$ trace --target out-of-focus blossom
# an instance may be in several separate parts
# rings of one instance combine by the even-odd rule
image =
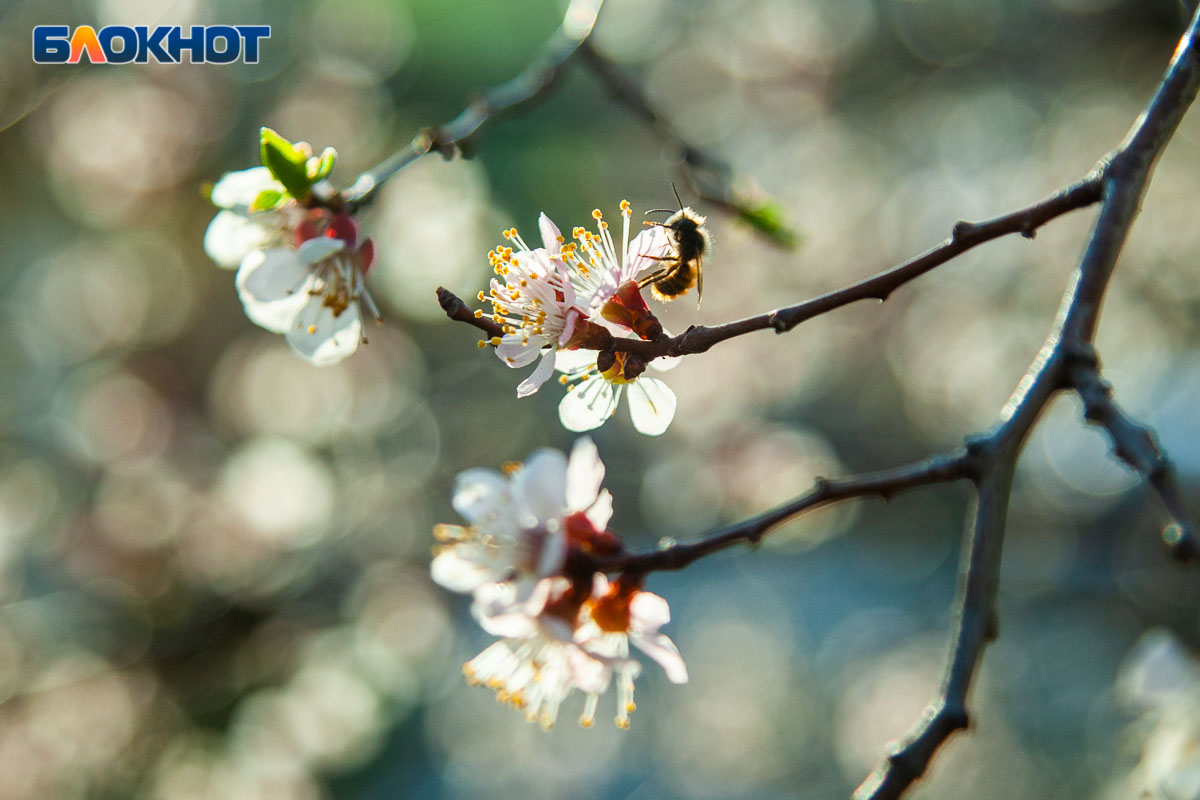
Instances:
[[[285,336],[293,349],[314,364],[323,365],[337,362],[354,352],[363,337],[364,313],[379,319],[379,311],[364,284],[374,260],[374,245],[349,215],[314,202],[315,197],[334,198],[337,193],[325,179],[337,155],[329,148],[316,157],[306,143],[290,143],[268,129],[262,129],[263,166],[227,174],[212,187],[211,201],[221,209],[205,231],[205,251],[223,268],[238,268],[236,286],[248,317],[262,327]]]
[[[568,461],[557,451],[538,451],[526,466],[514,468],[508,478],[490,470],[471,470],[460,475],[453,502],[457,510],[473,524],[468,528],[442,525],[435,528],[435,537],[448,544],[436,555],[431,570],[435,581],[453,590],[474,593],[473,614],[485,631],[501,638],[463,666],[469,684],[485,684],[497,692],[498,699],[524,711],[527,718],[549,728],[554,724],[562,701],[578,688],[586,697],[580,724],[592,726],[599,697],[616,677],[618,689],[617,727],[627,728],[632,710],[634,682],[642,667],[630,655],[630,643],[660,663],[673,683],[687,682],[687,670],[675,645],[658,630],[671,618],[665,599],[641,590],[641,578],[609,580],[578,565],[581,555],[619,555],[624,545],[606,527],[612,512],[611,496],[601,488],[605,469],[591,440],[581,438]]]
[[[452,501],[454,508],[468,521],[469,527],[440,524],[434,529],[435,536],[444,543],[431,564],[432,579],[451,591],[477,593],[482,587],[501,582],[523,584],[557,573],[563,566],[569,537],[579,538],[581,529],[595,536],[604,531],[612,512],[611,494],[601,488],[605,470],[594,444],[587,438],[578,440],[568,460],[560,451],[546,449],[535,452],[526,464],[509,467],[507,475],[482,467],[459,474]]]

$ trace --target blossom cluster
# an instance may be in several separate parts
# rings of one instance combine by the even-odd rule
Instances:
[[[492,304],[491,320],[501,326],[502,334],[480,345],[494,344],[497,356],[510,367],[521,368],[538,361],[534,371],[517,386],[518,397],[530,396],[557,371],[568,392],[558,406],[560,419],[565,428],[579,432],[597,428],[613,415],[622,395],[628,390],[630,413],[635,428],[646,435],[661,435],[669,426],[676,410],[676,396],[660,379],[643,376],[646,361],[623,352],[598,353],[612,336],[651,339],[664,332],[640,293],[637,275],[672,257],[672,245],[662,226],[653,226],[630,239],[631,204],[621,201],[622,236],[619,248],[600,210],[593,211],[596,233],[576,226],[569,243],[545,213],[538,218],[542,247],[530,247],[513,227],[503,233],[512,246],[499,246],[488,254],[495,275],[487,292],[480,291],[478,300]],[[655,368],[670,368],[670,361],[655,360]]]
[[[270,331],[283,334],[293,350],[315,365],[332,364],[352,354],[364,339],[363,322],[365,314],[379,320],[379,312],[364,283],[374,261],[374,245],[351,216],[317,200],[337,195],[325,179],[337,156],[330,147],[316,157],[306,143],[289,143],[267,128],[262,131],[263,166],[226,174],[212,188],[210,200],[221,209],[207,228],[204,241],[206,252],[220,267],[237,270],[236,287],[246,313],[252,321]]]
[[[622,575],[610,581],[606,575],[579,567],[580,555],[617,555],[624,550],[620,539],[606,528],[612,513],[612,496],[601,488],[605,470],[594,444],[586,438],[576,442],[569,459],[556,450],[539,450],[524,465],[513,465],[503,473],[487,469],[475,469],[459,474],[452,504],[469,525],[438,525],[434,532],[439,544],[431,566],[432,578],[447,589],[473,595],[472,613],[485,631],[500,638],[463,666],[467,681],[494,689],[498,700],[523,711],[528,720],[551,728],[563,702],[577,689],[585,696],[580,725],[591,727],[600,697],[615,680],[617,692],[616,726],[628,729],[634,704],[634,681],[642,667],[630,654],[631,645],[660,664],[671,682],[686,683],[688,669],[673,642],[658,630],[671,619],[668,604],[661,596],[643,590],[641,576]]]

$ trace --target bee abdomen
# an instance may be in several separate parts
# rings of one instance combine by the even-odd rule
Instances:
[[[671,274],[656,282],[652,287],[653,294],[661,301],[669,301],[687,292],[696,282],[696,272],[691,262],[684,262]]]

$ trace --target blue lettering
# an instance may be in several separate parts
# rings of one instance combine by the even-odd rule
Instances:
[[[244,41],[244,63],[251,64],[257,64],[259,60],[259,40],[270,37],[271,29],[269,25],[255,25],[253,26],[236,26]]]
[[[168,29],[167,40],[167,47],[177,60],[181,62],[183,49],[188,49],[190,57],[190,63],[197,64],[205,62],[205,43],[204,26],[190,26],[190,37],[183,37],[181,26],[173,26]]]
[[[128,63],[134,60],[138,51],[138,37],[134,29],[127,26],[106,26],[100,30],[98,38],[107,59],[108,63],[115,64]],[[117,50],[113,45],[120,38],[121,49]]]
[[[34,26],[33,31],[33,61],[40,64],[57,63],[65,63],[68,59],[70,50],[69,39],[70,27],[63,25],[49,25],[45,26]]]
[[[224,25],[214,25],[208,27],[206,31],[206,43],[205,58],[208,63],[226,64],[237,60],[240,54],[241,44],[240,36],[235,27]],[[218,40],[223,40],[224,46],[222,50],[217,49],[216,44]]]
[[[177,63],[177,59],[172,56],[163,46],[163,42],[171,28],[165,27],[156,27],[151,34],[146,26],[135,26],[138,38],[138,47],[136,62],[140,64],[148,63],[151,54],[158,63]]]

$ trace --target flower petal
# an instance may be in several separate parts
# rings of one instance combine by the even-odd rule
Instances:
[[[593,504],[585,510],[585,515],[597,531],[605,531],[613,513],[613,499],[608,490],[602,490]]]
[[[361,313],[357,303],[352,303],[339,314],[335,314],[332,308],[326,306],[322,295],[313,295],[296,316],[285,335],[288,342],[297,353],[315,365],[321,366],[333,364],[351,355],[358,347],[362,337],[362,326]]]
[[[665,634],[652,634],[654,635],[632,636],[631,640],[632,644],[640,649],[648,656],[660,664],[671,682],[678,684],[686,683],[688,679],[688,674],[685,662],[674,643]]]
[[[204,237],[204,250],[219,266],[229,269],[236,268],[251,251],[270,245],[277,237],[272,231],[244,216],[228,210],[222,210],[211,220]]]
[[[645,591],[637,591],[630,600],[630,625],[633,630],[650,633],[655,632],[670,621],[670,612],[668,602],[659,595]]]
[[[577,432],[591,430],[601,426],[615,412],[620,392],[607,381],[601,378],[591,378],[567,393],[560,402],[558,409],[560,421],[566,429]]]
[[[642,271],[660,266],[659,258],[665,258],[671,256],[671,245],[664,228],[660,226],[654,226],[642,231],[630,242],[621,276],[621,282],[635,278]]]
[[[555,370],[568,374],[595,366],[596,360],[596,351],[580,349],[559,351],[555,363]]]
[[[452,504],[457,513],[471,524],[479,528],[485,533],[497,534],[516,530],[516,513],[509,480],[495,470],[483,468],[474,468],[458,474],[452,499]]]
[[[297,250],[297,254],[301,261],[309,265],[316,264],[346,249],[346,244],[343,240],[323,236],[319,236],[304,241]]]
[[[515,334],[505,334],[496,348],[496,355],[507,365],[511,368],[523,367],[533,362],[541,351],[542,342],[534,341],[521,333]]]
[[[516,502],[521,527],[528,529],[540,528],[547,531],[555,531],[564,514],[567,464],[566,457],[559,450],[543,449],[534,453],[523,466],[511,475],[513,497]]]
[[[212,204],[222,208],[247,210],[261,192],[267,190],[286,192],[285,187],[276,181],[266,167],[255,167],[249,169],[227,173],[213,185],[210,197]]]
[[[548,349],[542,356],[534,372],[519,384],[517,388],[517,395],[519,399],[536,393],[539,388],[554,372],[554,368],[556,353],[554,349]]]
[[[273,332],[284,333],[290,330],[293,321],[309,300],[307,289],[313,277],[308,267],[297,258],[294,251],[286,248],[277,248],[269,250],[254,250],[243,259],[235,280],[238,293],[248,317],[257,324]]]
[[[540,214],[538,222],[539,229],[545,249],[549,255],[557,255],[560,251],[563,240],[560,229],[544,212]]]
[[[476,542],[464,542],[441,551],[432,561],[430,567],[432,580],[450,591],[466,593],[472,592],[487,582],[494,581],[503,576],[499,574],[496,564],[492,563],[486,546]]]
[[[629,406],[634,428],[643,434],[654,436],[664,433],[670,425],[675,414],[677,402],[674,392],[663,382],[653,378],[641,377],[629,386]]]
[[[597,447],[589,437],[582,437],[576,441],[570,455],[566,470],[566,506],[569,511],[579,511],[588,509],[597,499],[605,474],[605,467],[599,456]]]

